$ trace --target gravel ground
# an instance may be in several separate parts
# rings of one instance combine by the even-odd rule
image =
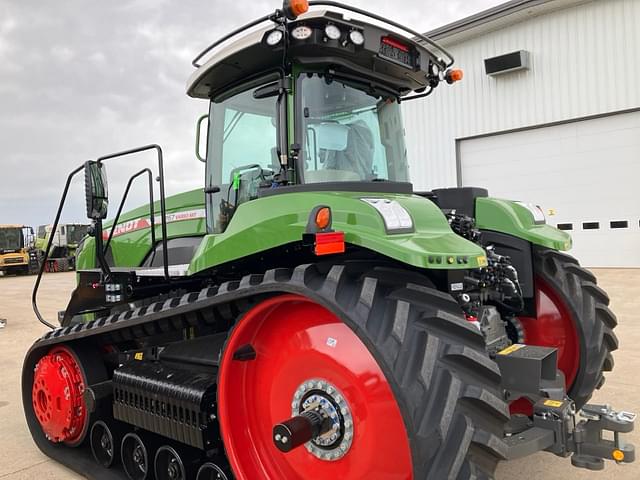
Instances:
[[[34,277],[0,277],[0,319],[6,319],[6,326],[0,330],[0,397],[0,480],[19,480],[23,479],[54,480],[83,478],[48,459],[36,447],[29,434],[24,419],[20,395],[20,374],[24,354],[34,340],[47,330],[36,320],[31,307],[31,293]],[[609,403],[620,409],[640,412],[640,383],[635,376],[640,368],[640,324],[636,319],[640,308],[640,270],[599,269],[594,271],[598,277],[600,284],[611,296],[613,310],[618,316],[620,324],[616,332],[620,340],[620,349],[615,353],[616,367],[614,372],[608,375],[603,391],[597,392],[592,402]],[[540,453],[525,459],[501,464],[498,471],[498,480],[519,479],[523,478],[553,480],[586,479],[597,479],[640,480],[640,464],[619,466],[609,463],[603,472],[593,472],[572,468],[569,459],[562,459],[546,453]],[[46,318],[55,321],[57,311],[64,309],[74,285],[74,273],[48,274],[43,281],[39,298],[39,305]],[[640,429],[628,437],[635,445],[640,445]]]

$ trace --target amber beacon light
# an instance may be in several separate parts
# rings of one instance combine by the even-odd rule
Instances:
[[[285,0],[283,3],[283,10],[288,18],[292,20],[296,18],[300,15],[307,12],[309,8],[308,0]]]

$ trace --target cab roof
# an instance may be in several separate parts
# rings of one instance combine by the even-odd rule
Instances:
[[[330,69],[337,74],[355,75],[378,83],[402,96],[414,91],[424,91],[433,81],[433,76],[443,71],[447,65],[421,43],[380,26],[348,18],[338,12],[324,10],[310,12],[285,25],[289,33],[297,27],[306,26],[312,29],[312,36],[298,41],[289,34],[286,60],[305,69]],[[265,27],[241,35],[215,51],[206,62],[193,73],[187,82],[187,95],[197,98],[213,98],[224,93],[235,85],[276,72],[284,63],[284,40],[274,46],[269,46],[266,41],[269,34],[279,27],[270,21]],[[329,40],[324,31],[329,23],[337,26],[343,35],[337,40]],[[400,49],[403,62],[383,54],[383,47]],[[352,30],[359,30],[364,37],[363,45],[356,45],[348,39]]]
[[[13,228],[11,229],[18,228],[28,228],[28,226],[20,224],[0,224],[0,229],[6,229]]]

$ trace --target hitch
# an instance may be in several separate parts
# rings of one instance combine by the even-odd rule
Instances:
[[[573,438],[575,445],[575,453],[571,459],[573,466],[595,470],[600,470],[604,468],[604,458],[612,459],[619,463],[632,463],[635,459],[635,449],[633,445],[624,442],[620,437],[620,433],[628,433],[633,430],[636,414],[624,411],[616,412],[606,405],[585,405],[580,413],[586,419],[579,422],[574,431]],[[613,432],[613,440],[608,440],[603,437],[603,431]]]
[[[574,403],[566,394],[564,387],[564,377],[557,369],[557,352],[551,348],[515,344],[499,352],[495,359],[501,370],[506,400],[525,397],[533,402],[533,414],[531,418],[523,415],[514,415],[504,431],[505,460],[521,458],[543,450],[561,457],[571,456],[572,466],[593,470],[603,470],[605,460],[612,460],[619,464],[635,462],[635,448],[632,444],[624,442],[620,435],[633,431],[636,414],[624,411],[617,412],[607,405],[585,405],[580,412],[576,412]]]

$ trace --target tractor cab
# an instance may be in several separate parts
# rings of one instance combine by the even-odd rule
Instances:
[[[448,54],[414,32],[411,37],[385,20],[386,27],[353,19],[332,11],[319,11],[296,16],[285,11],[263,18],[269,25],[228,44],[214,53],[220,42],[211,46],[194,60],[197,69],[188,82],[187,91],[190,96],[210,100],[206,161],[206,186],[209,233],[219,233],[224,231],[236,207],[245,201],[296,189],[358,191],[405,190],[409,177],[400,105],[401,101],[427,95],[443,80],[450,83],[461,77],[461,71],[447,69],[453,60]],[[198,63],[203,56],[210,57],[204,64]],[[381,20],[365,12],[373,21]]]

